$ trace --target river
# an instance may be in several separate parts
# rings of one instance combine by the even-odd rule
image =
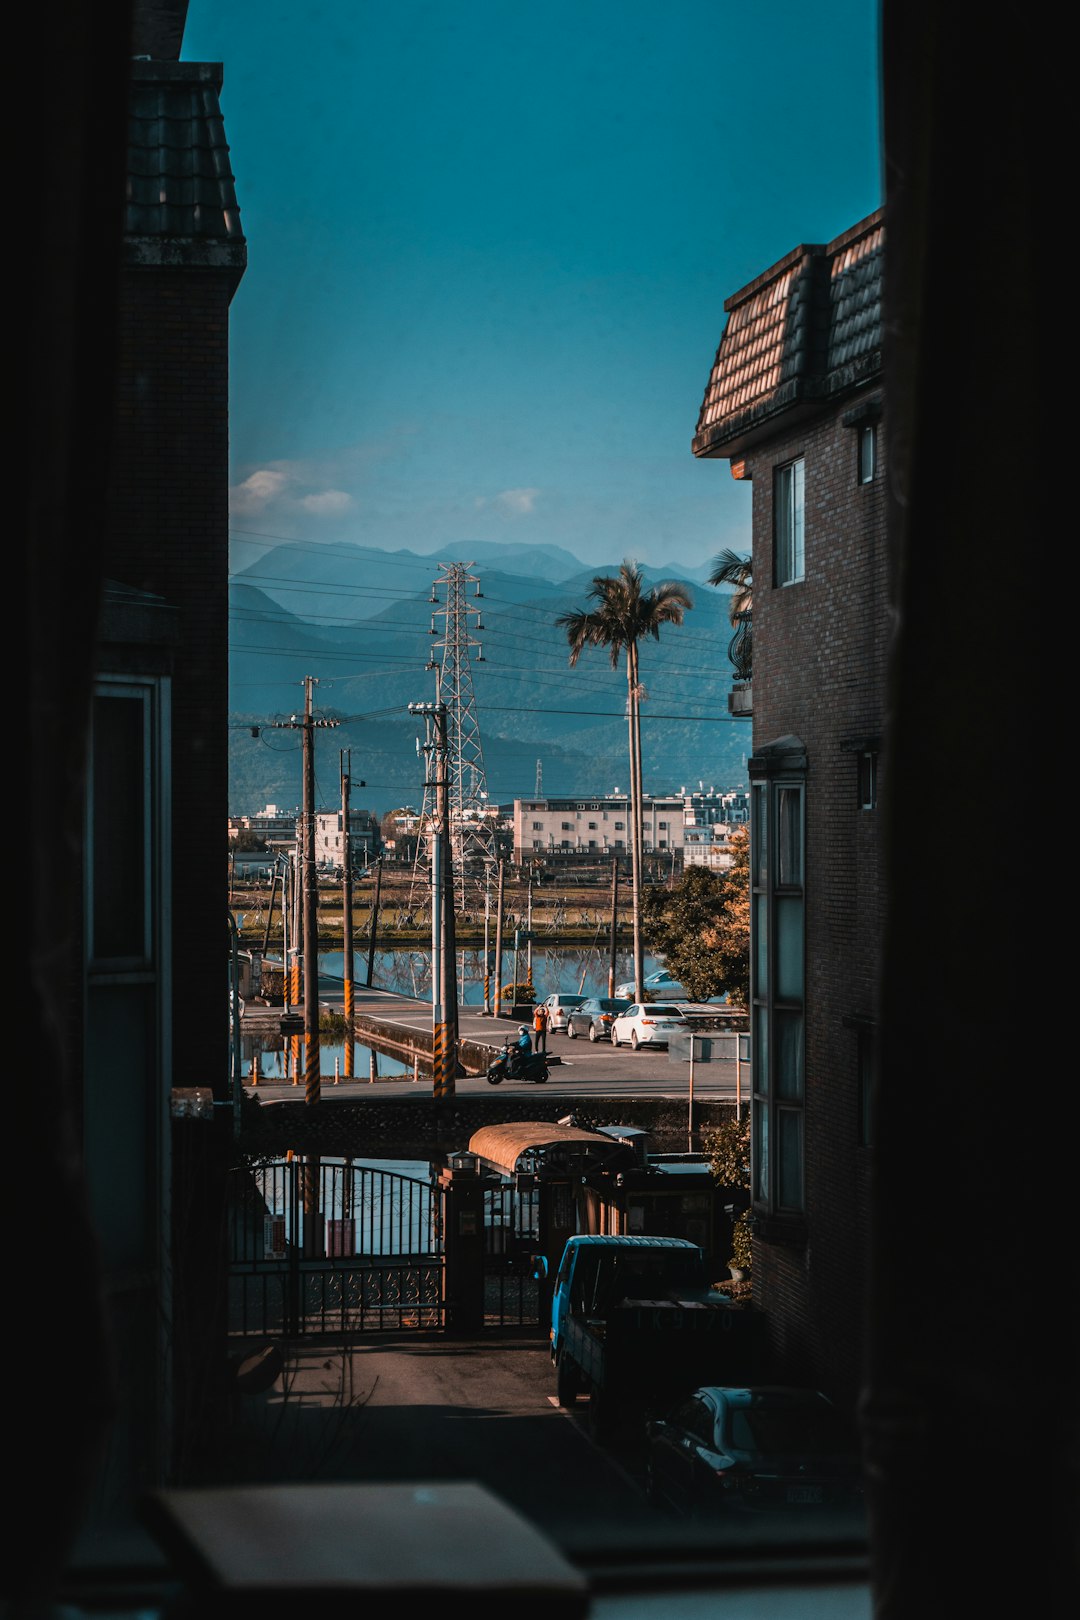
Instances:
[[[533,946],[532,957],[532,980],[538,999],[554,992],[607,995],[610,957],[607,948]],[[423,1000],[430,1000],[431,952],[417,949],[401,949],[375,952],[372,977],[374,986]],[[484,951],[474,948],[455,953],[458,965],[459,1003],[470,1006],[484,1005]],[[243,1071],[248,1074],[256,1050],[260,1053],[260,1071],[267,1079],[285,1077],[285,1055],[281,1038],[242,1036]],[[320,994],[325,993],[344,979],[344,953],[338,950],[319,954]],[[341,1043],[325,1042],[321,1047],[323,1075],[345,1072],[345,1046]],[[353,1074],[367,1073],[371,1058],[370,1048],[354,1042]],[[380,1053],[377,1059],[379,1073],[384,1076],[411,1072],[405,1065]],[[616,983],[632,976],[632,957],[628,951],[616,954]],[[354,982],[366,982],[367,953],[357,950],[353,962]],[[514,951],[503,953],[503,984],[513,981],[515,972]],[[517,977],[524,982],[527,971],[527,953],[523,947],[518,954]],[[645,955],[645,973],[651,973],[660,965],[656,957]],[[489,993],[495,982],[492,974]]]

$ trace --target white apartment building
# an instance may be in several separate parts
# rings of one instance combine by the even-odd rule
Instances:
[[[714,871],[727,870],[732,864],[733,859],[730,847],[730,836],[734,828],[730,824],[717,823],[707,826],[688,826],[684,828],[683,868],[693,865],[705,866]]]
[[[345,842],[343,816],[341,810],[334,812],[316,812],[314,841],[316,866],[325,869],[341,870],[344,866],[344,846]],[[378,839],[377,827],[369,813],[362,810],[349,810],[349,834],[353,867],[369,862],[376,850]]]
[[[599,860],[630,852],[629,796],[613,794],[604,796],[514,799],[514,859],[518,862],[540,854],[571,855]],[[682,795],[653,796],[646,794],[643,800],[643,846],[646,854],[684,850],[684,808]]]
[[[706,788],[702,782],[696,790],[681,788],[684,810],[684,822],[687,827],[706,827],[721,824],[729,826],[749,824],[750,800],[748,788],[720,791],[713,787]]]
[[[228,823],[229,839],[236,839],[241,832],[249,832],[273,846],[290,846],[295,843],[297,826],[301,813],[299,808],[287,811],[269,803],[259,814],[230,817]]]

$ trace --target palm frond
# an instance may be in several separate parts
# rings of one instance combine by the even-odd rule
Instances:
[[[714,558],[708,581],[711,586],[729,585],[734,587],[729,609],[730,622],[735,627],[752,609],[752,555],[741,555],[728,547]]]

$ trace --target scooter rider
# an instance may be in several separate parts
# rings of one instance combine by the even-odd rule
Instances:
[[[518,1039],[514,1047],[510,1049],[508,1066],[511,1072],[520,1072],[524,1067],[526,1058],[532,1054],[532,1040],[531,1035],[527,1027],[523,1025],[519,1027]]]

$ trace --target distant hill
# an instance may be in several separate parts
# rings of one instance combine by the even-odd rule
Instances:
[[[434,672],[426,667],[446,625],[432,598],[433,558],[343,545],[322,547],[282,545],[233,578],[230,593],[230,812],[253,813],[269,802],[293,805],[301,799],[300,733],[281,723],[302,709],[304,677],[316,677],[315,707],[341,724],[315,734],[320,806],[338,803],[341,750],[350,749],[352,776],[369,784],[354,790],[354,802],[377,811],[423,800],[422,774],[414,740],[422,729],[407,705],[435,698]],[[601,653],[586,652],[572,670],[556,614],[584,603],[593,576],[616,571],[618,565],[582,567],[560,579],[554,556],[544,573],[531,568],[547,551],[576,562],[558,548],[524,548],[530,571],[518,573],[496,564],[495,547],[486,563],[475,563],[482,595],[470,598],[471,672],[489,796],[501,802],[534,792],[538,760],[546,794],[624,791],[628,784],[624,675]],[[669,791],[701,782],[722,789],[745,785],[750,723],[730,720],[727,594],[684,577],[695,603],[682,627],[668,627],[642,647],[644,765],[647,791]],[[679,576],[674,570],[644,570],[648,583]],[[509,546],[498,553],[500,563],[517,555]]]

